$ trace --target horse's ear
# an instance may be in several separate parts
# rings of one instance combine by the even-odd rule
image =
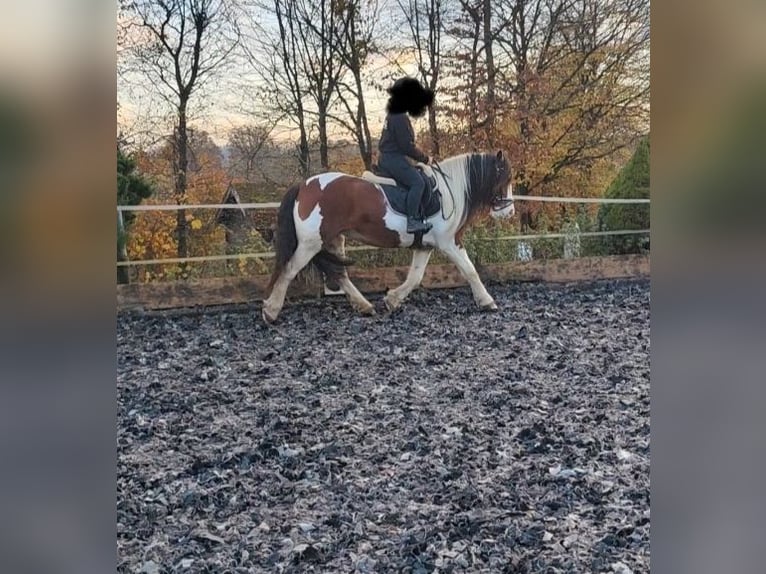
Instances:
[[[497,160],[502,160],[503,158],[503,152],[502,150],[498,150],[496,156]]]

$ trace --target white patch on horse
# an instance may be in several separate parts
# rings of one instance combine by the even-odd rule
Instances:
[[[375,186],[382,195],[386,210],[383,220],[386,228],[399,234],[400,247],[408,247],[414,243],[414,234],[406,232],[407,224],[406,217],[394,210],[389,201],[381,186],[376,184]],[[433,244],[428,241],[431,235],[432,231],[430,231],[423,236],[423,244]]]
[[[387,202],[385,215],[383,219],[385,227],[390,230],[394,231],[399,235],[400,247],[408,247],[414,242],[414,235],[406,232],[406,218],[400,214],[392,210],[389,204]]]
[[[296,234],[299,240],[304,242],[315,243],[321,245],[322,242],[320,233],[320,229],[323,218],[321,213],[321,209],[318,204],[313,208],[309,215],[305,220],[301,220],[298,214],[298,208],[299,202],[296,202],[293,213],[296,224]]]
[[[324,191],[325,187],[333,181],[338,178],[347,175],[339,172],[327,172],[329,173],[324,173],[311,177],[306,182],[308,185],[314,181],[318,182],[321,190]]]

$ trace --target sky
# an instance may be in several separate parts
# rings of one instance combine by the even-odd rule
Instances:
[[[199,129],[207,131],[218,145],[225,145],[231,128],[259,122],[252,115],[242,112],[243,108],[259,108],[259,102],[247,99],[245,95],[249,82],[256,88],[259,80],[253,72],[247,72],[245,67],[240,67],[233,76],[242,89],[235,89],[224,77],[208,86],[193,99],[190,111],[190,124]],[[137,143],[150,143],[171,130],[171,125],[168,120],[168,105],[157,96],[157,90],[138,74],[118,74],[117,82],[118,112],[118,128]],[[368,121],[374,135],[381,129],[385,114],[386,94],[369,84],[365,92],[365,101]],[[297,140],[297,129],[287,121],[282,121],[274,130],[272,137],[279,141]],[[390,68],[386,59],[381,56],[373,56],[365,69],[374,72]],[[351,134],[337,126],[331,126],[331,137],[335,139],[351,139]],[[399,61],[400,65],[410,74],[414,74],[416,69],[412,62]],[[387,10],[392,10],[391,0],[384,0],[383,14],[388,14]],[[390,23],[394,17],[389,15],[379,18]],[[416,129],[423,129],[416,125]]]

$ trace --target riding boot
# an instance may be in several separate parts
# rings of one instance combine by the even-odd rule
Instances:
[[[420,219],[408,216],[407,221],[407,233],[412,233],[421,232],[426,233],[432,228],[431,224]]]
[[[423,192],[422,189],[418,191],[410,190],[406,201],[408,214],[407,223],[407,233],[413,233],[420,232],[427,233],[433,226],[429,223],[424,221],[422,217],[420,217],[420,204]]]

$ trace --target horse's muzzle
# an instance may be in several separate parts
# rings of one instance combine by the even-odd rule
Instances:
[[[511,198],[503,198],[494,200],[492,207],[492,211],[502,211],[507,209],[514,204],[514,200]]]

